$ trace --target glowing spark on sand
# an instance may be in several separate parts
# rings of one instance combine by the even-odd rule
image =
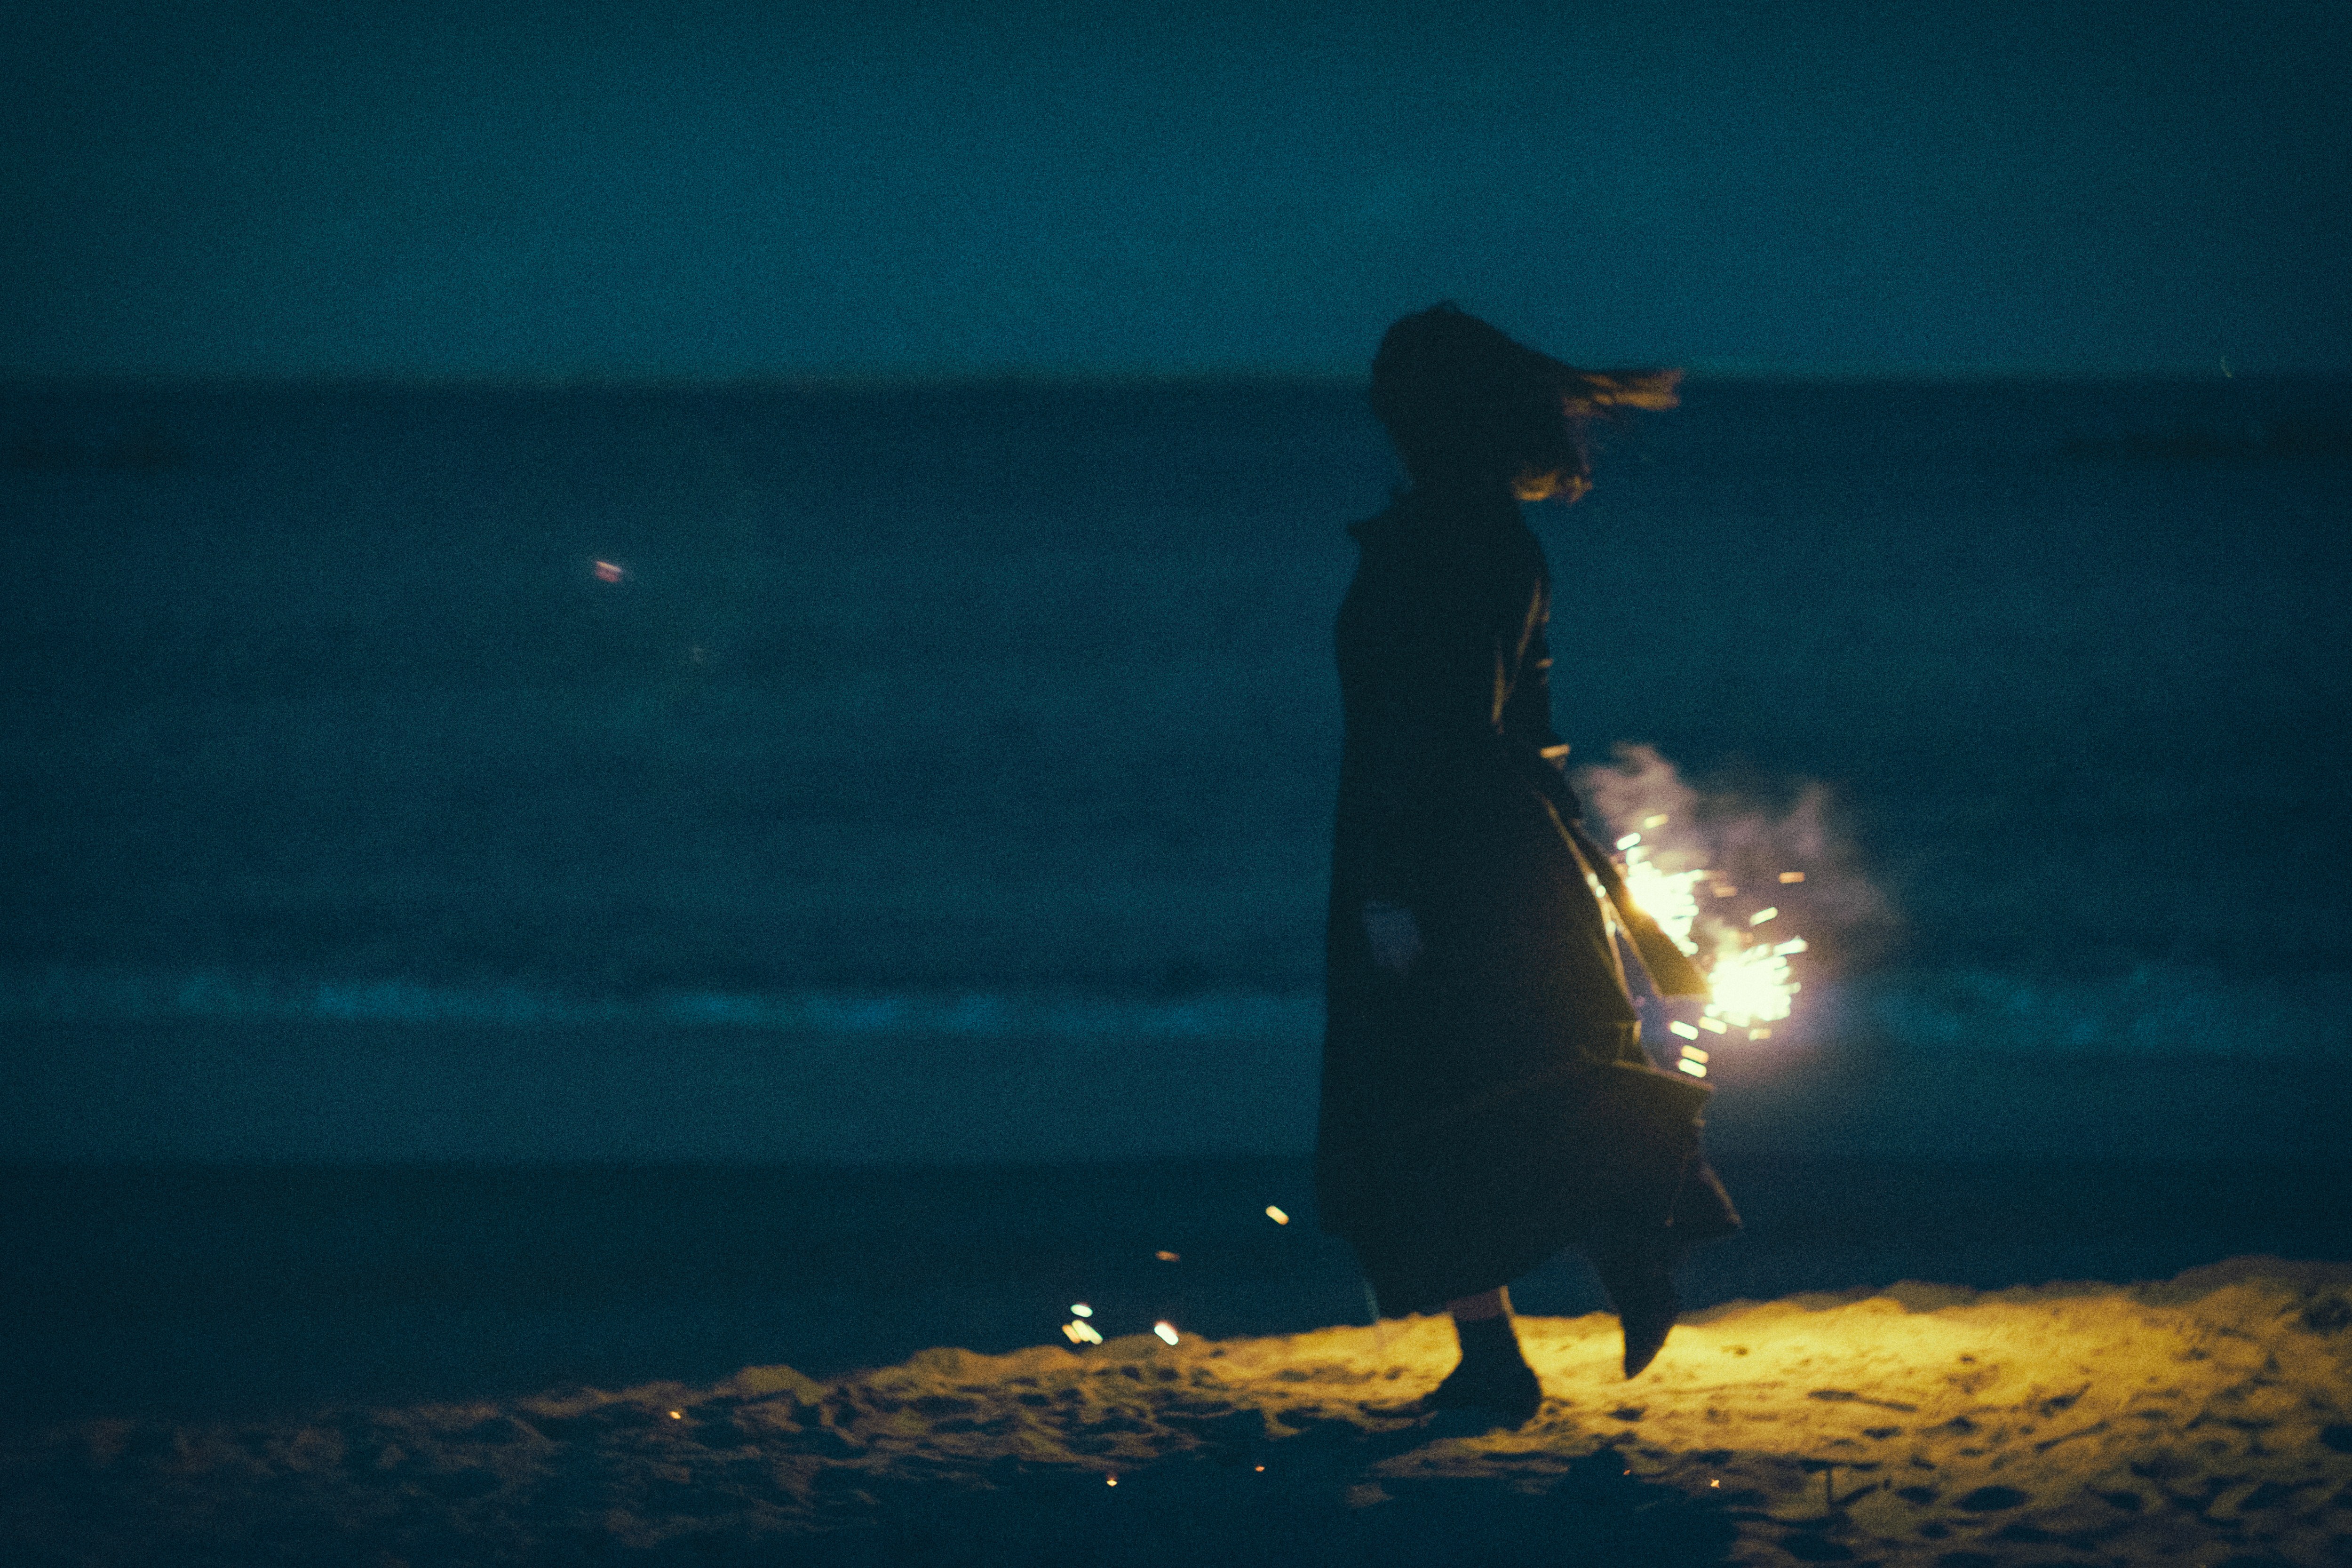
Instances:
[[[1278,1225],[1288,1225],[1289,1217],[1286,1212],[1277,1206],[1269,1205],[1264,1211],[1267,1217]]]
[[[1720,1034],[1727,1032],[1727,1026],[1718,1018],[1712,1016],[1702,1016],[1698,1022],[1700,1027]]]
[[[1180,1337],[1177,1330],[1169,1321],[1161,1321],[1155,1323],[1152,1331],[1166,1343],[1172,1346],[1178,1343]]]
[[[1748,924],[1752,927],[1764,923],[1777,918],[1780,912],[1777,907],[1768,907],[1750,915]]]
[[[1666,814],[1655,814],[1644,817],[1641,824],[1642,829],[1646,830],[1667,825],[1670,819]]]
[[[1670,1031],[1689,1040],[1696,1040],[1698,1037],[1698,1030],[1691,1025],[1679,1020],[1673,1020],[1668,1025]]]
[[[1103,1337],[1091,1324],[1080,1319],[1075,1319],[1062,1326],[1062,1332],[1074,1344],[1085,1343],[1098,1344],[1103,1342]]]
[[[1710,1060],[1709,1053],[1695,1046],[1685,1046],[1680,1052],[1683,1058],[1703,1064]]]
[[[1641,833],[1633,832],[1622,836],[1615,841],[1615,847],[1621,851],[1629,850],[1641,842]]]
[[[1804,882],[1806,874],[1801,871],[1782,872],[1779,874],[1779,881],[1783,884],[1792,884]]]
[[[1706,1068],[1693,1060],[1685,1058],[1676,1063],[1678,1068],[1690,1076],[1703,1078],[1706,1076]]]

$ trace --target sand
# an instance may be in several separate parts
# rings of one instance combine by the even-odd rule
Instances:
[[[0,1531],[12,1563],[715,1562],[1029,1563],[1861,1562],[1916,1565],[2352,1563],[2352,1266],[2239,1258],[2152,1285],[2068,1284],[1982,1293],[1929,1285],[1727,1305],[1691,1316],[1643,1378],[1622,1380],[1613,1319],[1521,1319],[1520,1331],[1549,1396],[1534,1423],[1506,1432],[1410,1409],[1453,1361],[1451,1325],[1422,1318],[1261,1340],[1131,1339],[986,1356],[943,1349],[820,1384],[784,1367],[753,1367],[719,1386],[561,1391],[522,1400],[321,1412],[305,1419],[215,1426],[103,1420],[10,1436],[0,1452]]]

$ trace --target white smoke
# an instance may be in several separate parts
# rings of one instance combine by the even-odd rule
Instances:
[[[1741,1026],[1768,1026],[1792,1011],[1802,1023],[1801,991],[1843,952],[1891,923],[1887,901],[1858,869],[1851,847],[1832,827],[1832,796],[1819,784],[1801,784],[1785,805],[1768,805],[1732,792],[1699,789],[1684,780],[1675,765],[1649,745],[1619,744],[1610,763],[1580,769],[1573,781],[1593,813],[1595,835],[1624,857],[1632,894],[1711,975],[1715,1004],[1708,1016]]]

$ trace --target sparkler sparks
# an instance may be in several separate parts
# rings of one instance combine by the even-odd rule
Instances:
[[[1802,988],[1790,973],[1788,957],[1771,946],[1738,947],[1737,932],[1726,932],[1728,941],[1720,948],[1707,973],[1711,999],[1708,1015],[1740,1027],[1776,1021],[1790,1016],[1792,997]]]
[[[1098,1344],[1103,1342],[1103,1337],[1092,1325],[1082,1319],[1074,1319],[1062,1326],[1062,1333],[1074,1344]]]
[[[1645,842],[1643,832],[1629,832],[1614,840],[1623,858],[1623,879],[1628,895],[1685,954],[1697,959],[1709,982],[1710,1003],[1696,1025],[1675,1019],[1667,1027],[1686,1041],[1700,1039],[1700,1029],[1723,1037],[1735,1027],[1747,1029],[1750,1039],[1768,1038],[1771,1031],[1760,1026],[1790,1016],[1791,999],[1801,988],[1787,960],[1809,950],[1804,938],[1793,937],[1776,944],[1751,944],[1746,931],[1726,924],[1724,918],[1701,909],[1701,888],[1718,900],[1737,897],[1740,889],[1703,866],[1689,866],[1690,855],[1671,846]],[[1779,906],[1768,906],[1751,912],[1743,923],[1749,931],[1781,917]],[[1705,1054],[1694,1058],[1687,1047],[1678,1068],[1696,1076],[1706,1076]],[[1670,819],[1664,813],[1640,817],[1643,831],[1664,826]],[[1803,883],[1803,871],[1777,872],[1779,885]]]
[[[1670,873],[1662,869],[1639,847],[1628,853],[1623,874],[1627,889],[1636,905],[1657,923],[1685,954],[1696,954],[1698,948],[1690,932],[1700,912],[1694,888],[1706,875],[1702,869]]]
[[[1173,1346],[1179,1342],[1180,1337],[1178,1331],[1169,1321],[1161,1321],[1154,1323],[1152,1332],[1169,1345]]]
[[[1270,1205],[1264,1211],[1266,1216],[1277,1225],[1286,1226],[1289,1222],[1289,1217],[1286,1211],[1277,1206]]]

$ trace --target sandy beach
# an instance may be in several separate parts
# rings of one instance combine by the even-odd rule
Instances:
[[[2080,1282],[1983,1293],[1927,1284],[1724,1305],[1691,1314],[1648,1374],[1622,1381],[1612,1318],[1522,1318],[1521,1333],[1550,1398],[1527,1428],[1489,1432],[1411,1408],[1453,1359],[1450,1325],[1422,1318],[1254,1340],[1127,1337],[1077,1349],[1043,1345],[993,1357],[943,1348],[823,1383],[772,1365],[711,1385],[561,1390],[513,1400],[322,1410],[306,1417],[224,1425],[121,1418],[15,1432],[0,1455],[1,1531],[21,1563],[709,1562],[914,1563],[1480,1562],[1522,1555],[1589,1563],[1874,1563],[1959,1568],[2053,1563],[2315,1564],[2352,1561],[2352,1266],[2245,1258],[2137,1286]]]

